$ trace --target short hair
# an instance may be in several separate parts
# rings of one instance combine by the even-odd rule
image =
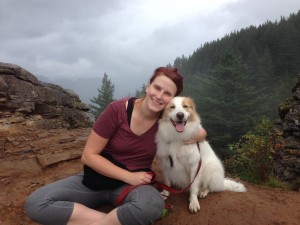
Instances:
[[[183,89],[183,79],[182,75],[178,72],[177,68],[173,67],[160,67],[156,69],[150,79],[149,81],[150,85],[156,78],[157,77],[161,75],[164,75],[170,79],[174,82],[177,88],[175,95],[176,96],[180,95]]]

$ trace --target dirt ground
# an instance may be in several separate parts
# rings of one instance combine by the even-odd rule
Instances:
[[[285,191],[277,189],[273,189],[246,184],[247,189],[248,189],[246,193],[235,193],[231,192],[213,193],[208,195],[206,199],[200,199],[201,211],[195,214],[191,214],[188,209],[188,204],[189,194],[172,195],[166,202],[174,206],[174,208],[170,210],[168,216],[156,222],[155,225],[300,225],[300,194],[296,192]]]
[[[298,192],[263,187],[245,183],[247,189],[247,193],[235,193],[231,192],[211,193],[204,199],[200,199],[201,210],[196,214],[191,214],[188,209],[188,193],[176,195],[171,195],[166,203],[172,204],[174,208],[170,210],[167,217],[156,222],[155,225],[250,225],[300,225],[300,193]],[[22,208],[24,200],[27,195],[39,187],[45,184],[72,174],[81,170],[81,165],[76,159],[73,163],[63,163],[46,170],[38,177],[33,177],[29,182],[28,178],[16,177],[1,179],[0,184],[0,225],[37,225],[26,217]],[[99,209],[105,211],[109,211],[112,206],[107,206]],[[158,180],[162,176],[158,170]]]

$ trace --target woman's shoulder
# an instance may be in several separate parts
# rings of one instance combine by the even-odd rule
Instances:
[[[125,105],[128,100],[130,97],[125,97],[127,98],[123,98],[116,100],[112,101],[109,105],[112,107],[117,107],[118,108]]]

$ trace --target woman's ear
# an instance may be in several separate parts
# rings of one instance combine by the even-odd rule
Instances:
[[[145,89],[145,93],[149,92],[148,91],[149,85],[150,87],[150,82],[148,82]]]

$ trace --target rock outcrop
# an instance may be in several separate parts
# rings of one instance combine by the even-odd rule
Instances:
[[[275,173],[283,180],[293,184],[294,188],[299,191],[300,183],[300,76],[299,79],[295,86],[292,89],[292,98],[287,99],[286,101],[279,106],[279,114],[281,121],[281,128],[283,132],[283,136],[285,143],[285,149],[277,154],[275,165]]]
[[[34,75],[19,66],[11,64],[0,63],[0,191],[0,224],[23,224],[27,220],[29,224],[33,224],[22,212],[22,205],[26,196],[38,187],[53,181],[79,172],[82,168],[80,161],[81,154],[94,121],[93,116],[88,112],[89,108],[84,104],[74,92],[53,84],[40,82]]]
[[[19,66],[11,64],[0,63],[0,178],[5,180],[18,177],[29,177],[38,174],[47,168],[62,162],[68,161],[80,158],[82,150],[91,127],[94,122],[93,116],[88,112],[89,108],[82,102],[76,94],[57,85],[41,82],[32,74]]]
[[[3,63],[0,63],[0,128],[11,127],[15,125],[20,125],[35,128],[47,129],[66,128],[72,128],[87,127],[92,125],[94,121],[93,116],[88,112],[89,108],[86,104],[82,103],[77,95],[70,90],[64,89],[60,86],[48,83],[44,83],[38,80],[34,75],[22,68],[16,65]]]

